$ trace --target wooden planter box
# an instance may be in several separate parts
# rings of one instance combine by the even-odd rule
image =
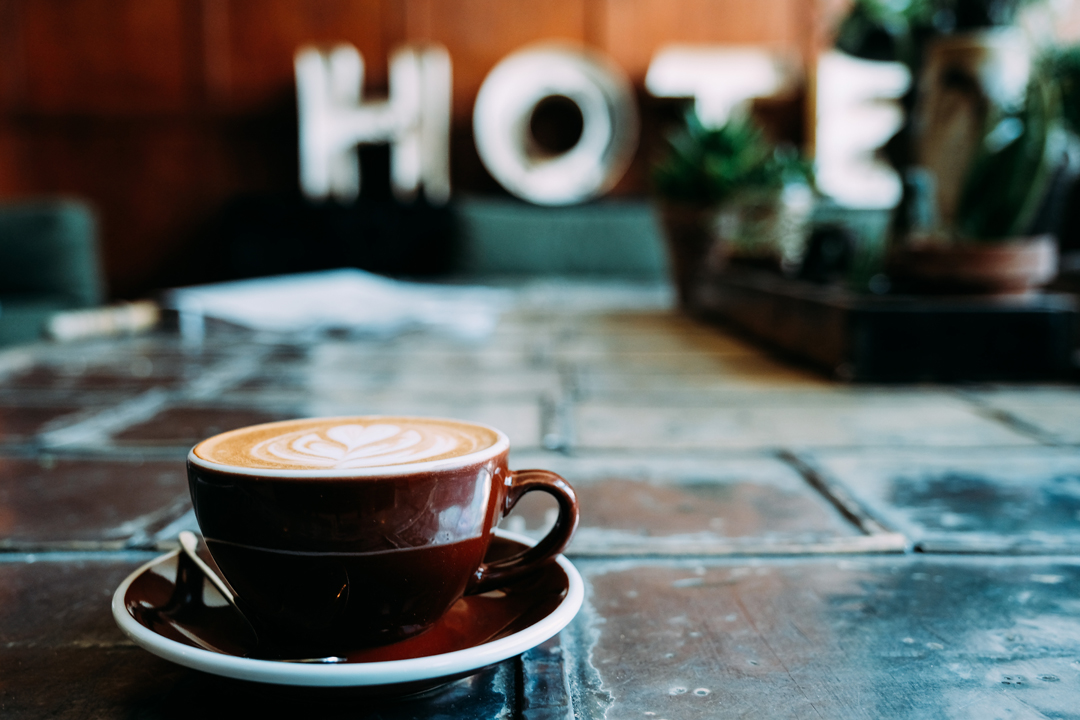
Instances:
[[[955,382],[1059,380],[1073,378],[1077,331],[1080,321],[1076,299],[1072,295],[1043,293],[1015,296],[874,296],[788,279],[772,273],[735,268],[704,281],[697,288],[693,310],[696,315],[734,325],[778,349],[818,367],[838,379],[873,382]]]

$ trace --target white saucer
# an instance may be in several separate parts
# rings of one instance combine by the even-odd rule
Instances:
[[[144,565],[127,577],[114,593],[112,604],[113,616],[122,631],[137,644],[155,655],[184,666],[212,674],[241,680],[290,686],[367,688],[380,693],[410,693],[473,674],[483,668],[520,654],[553,637],[573,619],[583,603],[584,588],[581,576],[571,562],[562,555],[544,572],[561,574],[557,581],[564,584],[566,590],[552,611],[509,635],[451,652],[375,662],[352,662],[337,664],[311,664],[255,659],[203,649],[169,638],[138,621],[128,607],[127,596],[132,583],[146,573],[155,573],[169,582],[176,576],[168,577],[168,568],[175,568],[178,551],[174,551]],[[529,546],[535,543],[526,537],[502,531],[496,532],[504,540]]]

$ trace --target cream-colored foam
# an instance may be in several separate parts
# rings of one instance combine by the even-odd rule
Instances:
[[[218,464],[248,468],[292,470],[335,470],[408,464],[463,456],[494,446],[499,439],[495,432],[482,426],[437,419],[382,417],[356,417],[288,421],[248,427],[224,433],[205,440],[194,448],[194,454],[201,459]]]

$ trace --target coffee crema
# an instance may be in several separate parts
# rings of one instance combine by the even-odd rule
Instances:
[[[498,434],[489,428],[450,420],[400,417],[351,417],[284,421],[253,426],[223,433],[199,443],[193,450],[195,456],[209,462],[236,467],[279,470],[343,470],[409,464],[461,457],[490,448],[498,442]]]

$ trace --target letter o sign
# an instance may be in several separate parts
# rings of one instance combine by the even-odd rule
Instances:
[[[601,56],[572,46],[542,45],[515,52],[501,61],[485,79],[475,102],[473,122],[476,147],[484,166],[510,193],[533,203],[552,206],[579,203],[605,193],[624,174],[636,148],[640,126],[631,85],[619,69]],[[560,96],[570,99],[582,115],[582,133],[573,147],[554,157],[537,157],[530,127],[532,115],[543,99]]]

